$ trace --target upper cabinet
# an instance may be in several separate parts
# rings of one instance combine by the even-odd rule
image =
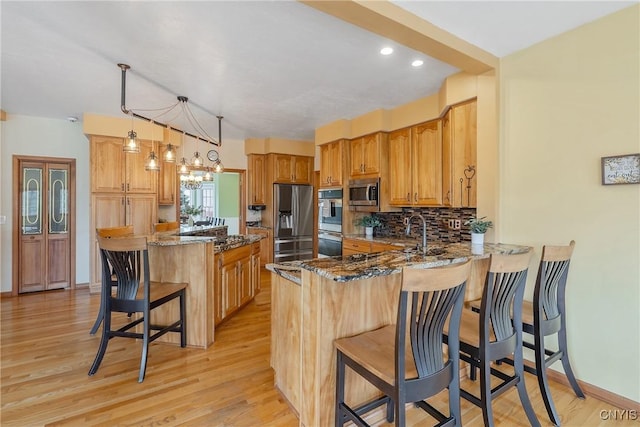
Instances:
[[[140,147],[140,153],[126,153],[122,151],[123,139],[113,137],[91,136],[91,192],[113,192],[157,193],[157,172],[145,170],[145,162],[155,145],[150,141],[139,141]]]
[[[261,154],[248,154],[248,205],[261,205],[266,203],[265,192],[266,168],[265,161],[266,163],[265,155]]]
[[[343,172],[343,148],[344,140],[340,140],[329,143],[320,146],[320,178],[319,187],[333,187],[342,186],[343,182],[342,176]]]
[[[381,171],[380,165],[380,161],[381,146],[386,134],[378,132],[373,134],[367,135],[351,140],[349,144],[351,161],[350,170],[350,178],[354,179],[379,176]]]
[[[160,163],[161,168],[160,170],[158,186],[158,205],[174,205],[178,199],[177,194],[177,183],[178,181],[177,166],[175,162],[165,162],[161,160]],[[164,148],[161,153],[161,159],[164,158],[165,150]]]
[[[271,158],[274,175],[274,183],[312,184],[313,161],[313,157],[289,155],[285,154],[268,154]]]
[[[473,100],[453,106],[448,111],[443,120],[443,205],[453,207],[476,207],[477,203],[477,122],[477,102]]]
[[[442,140],[440,120],[434,120],[429,122],[411,127],[394,131],[389,134],[389,181],[390,205],[397,206],[438,206],[442,204]]]

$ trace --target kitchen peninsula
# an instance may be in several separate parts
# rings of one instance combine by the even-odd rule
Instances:
[[[189,229],[182,228],[178,234],[168,232],[155,234],[148,239],[149,253],[149,261],[151,266],[150,277],[151,281],[180,282],[188,283],[186,300],[187,310],[187,346],[205,348],[213,343],[215,326],[230,317],[239,309],[253,299],[260,288],[260,236],[252,235],[242,235],[226,236],[226,226],[222,236],[214,228],[193,227]],[[163,323],[174,317],[178,310],[178,301],[173,301],[152,311],[152,322]],[[158,340],[178,344],[179,338],[166,334]]]
[[[272,322],[271,365],[275,372],[275,384],[297,412],[301,425],[309,427],[332,425],[334,418],[335,374],[335,353],[332,342],[337,338],[350,336],[387,325],[395,322],[401,278],[400,272],[403,267],[422,268],[433,268],[472,259],[471,277],[467,283],[465,301],[480,297],[491,253],[512,254],[526,252],[530,247],[504,244],[486,244],[478,251],[467,243],[447,244],[431,244],[426,255],[414,249],[397,250],[373,254],[355,254],[350,256],[326,258],[267,265],[272,274]],[[363,402],[376,395],[379,391],[359,377],[347,371],[346,386],[346,399],[352,403]]]

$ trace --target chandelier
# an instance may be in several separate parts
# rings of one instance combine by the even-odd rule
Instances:
[[[130,109],[126,108],[126,72],[130,69],[129,65],[121,63],[117,65],[121,70],[121,110],[132,118],[132,128],[124,142],[123,151],[136,154],[140,150],[133,124],[133,118],[141,119],[151,123],[182,134],[182,158],[178,165],[178,172],[181,176],[181,182],[192,182],[188,178],[183,181],[182,177],[193,169],[206,171],[204,180],[213,180],[211,173],[222,173],[224,169],[218,150],[214,149],[208,151],[204,158],[197,149],[198,142],[203,142],[218,147],[222,146],[221,122],[224,116],[218,115],[218,140],[213,139],[200,124],[191,110],[188,103],[189,99],[185,96],[177,96],[177,102],[167,107],[152,110]],[[189,163],[184,156],[184,136],[194,138],[196,145],[196,149]],[[169,143],[165,148],[165,152],[161,159],[166,162],[176,162],[175,146]],[[159,170],[159,159],[153,150],[147,160],[145,170]],[[183,121],[193,128],[193,132],[188,132],[169,124],[176,121],[182,115]],[[140,113],[146,111],[155,112],[155,116],[151,118]],[[206,166],[206,160],[212,161],[212,166]]]
[[[199,175],[196,175],[192,172],[186,174],[180,174],[180,185],[185,188],[189,190],[193,190],[200,189],[202,186],[203,181],[203,177]]]

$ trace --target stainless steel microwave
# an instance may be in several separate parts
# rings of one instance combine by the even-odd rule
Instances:
[[[373,211],[377,211],[379,208],[379,186],[380,182],[378,178],[369,179],[349,180],[349,198],[348,202],[349,206],[352,210]]]

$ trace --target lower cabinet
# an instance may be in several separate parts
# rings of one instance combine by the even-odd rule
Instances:
[[[260,246],[258,242],[252,244],[229,250],[217,254],[216,268],[217,268],[214,288],[214,323],[217,325],[231,316],[241,307],[249,302],[259,290],[260,272]]]

